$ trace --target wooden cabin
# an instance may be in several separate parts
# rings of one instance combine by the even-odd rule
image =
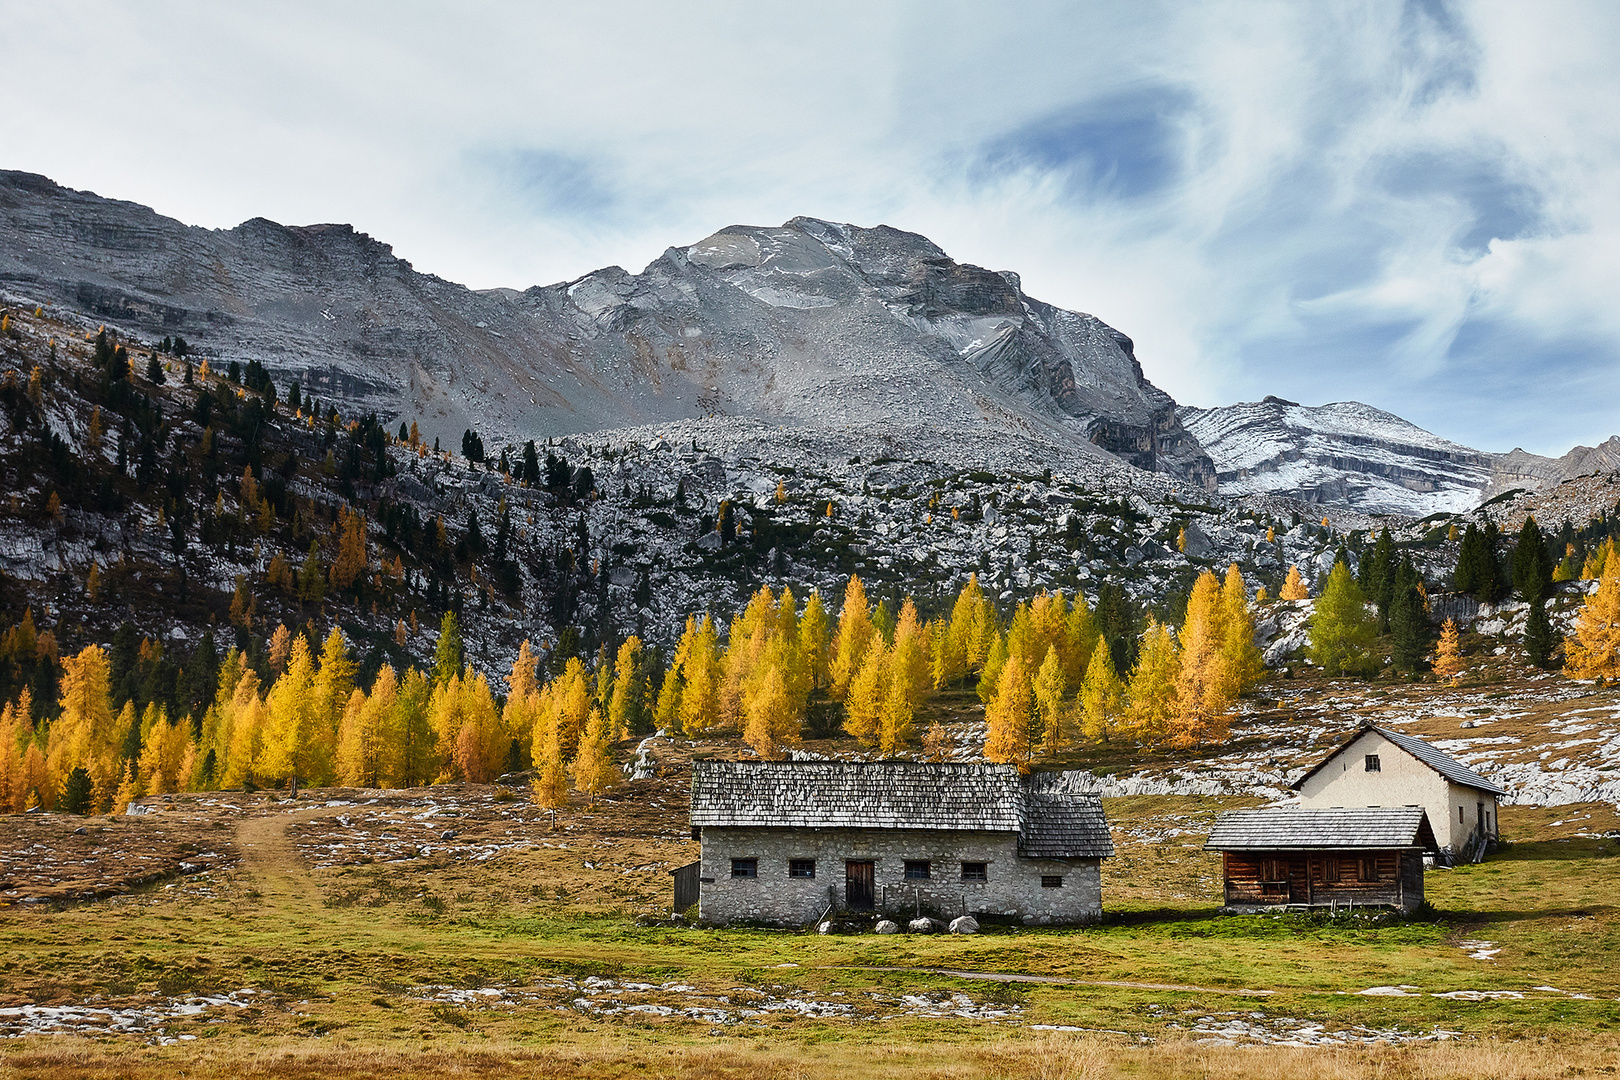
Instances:
[[[1411,911],[1423,902],[1423,856],[1438,849],[1426,812],[1420,807],[1350,809],[1306,809],[1284,808],[1231,811],[1220,816],[1204,848],[1223,853],[1224,907],[1231,912],[1251,912],[1277,908],[1380,907]]]

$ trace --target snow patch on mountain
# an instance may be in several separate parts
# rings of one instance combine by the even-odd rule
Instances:
[[[1440,512],[1463,512],[1476,505],[1489,482],[1495,455],[1474,450],[1433,434],[1393,414],[1358,402],[1337,402],[1313,408],[1269,396],[1261,401],[1212,409],[1182,408],[1178,411],[1185,431],[1197,439],[1215,463],[1218,487],[1223,494],[1266,494],[1295,498],[1306,502],[1344,504],[1369,512],[1404,514],[1419,517]]]

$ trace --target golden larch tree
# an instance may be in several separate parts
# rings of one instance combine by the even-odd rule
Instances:
[[[1460,650],[1460,635],[1455,619],[1447,618],[1442,626],[1432,666],[1436,678],[1444,681],[1455,682],[1463,667]]]
[[[1284,584],[1279,594],[1280,599],[1286,601],[1292,601],[1308,599],[1310,594],[1296,565],[1291,565]]]
[[[869,647],[875,634],[865,590],[858,576],[852,574],[847,585],[832,649],[830,668],[830,689],[833,697],[842,701],[847,695],[852,682],[862,667]]]
[[[1016,765],[1021,772],[1027,772],[1034,758],[1036,717],[1030,679],[1019,656],[1010,655],[1001,671],[994,700],[987,710],[987,734],[984,753],[987,760],[998,763]]]
[[[1033,683],[1033,694],[1042,729],[1041,745],[1043,753],[1050,756],[1058,752],[1066,745],[1069,735],[1065,725],[1068,707],[1064,700],[1067,686],[1062,663],[1058,656],[1057,647],[1049,646]]]
[[[1151,744],[1162,740],[1169,734],[1180,709],[1176,694],[1181,661],[1180,650],[1169,628],[1151,618],[1142,638],[1137,661],[1128,683],[1129,721],[1133,736],[1142,742]]]
[[[1110,649],[1105,645],[1094,648],[1078,695],[1082,716],[1082,728],[1084,736],[1095,741],[1107,742],[1124,708],[1123,685],[1115,669]]]
[[[1598,589],[1585,600],[1572,626],[1572,633],[1565,641],[1565,671],[1570,677],[1583,679],[1598,678],[1609,680],[1620,678],[1620,561],[1611,549],[1601,573]]]

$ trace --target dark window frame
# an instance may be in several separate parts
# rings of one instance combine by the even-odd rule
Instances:
[[[788,859],[788,877],[798,879],[814,879],[816,875],[816,860],[811,858]]]
[[[1041,888],[1063,888],[1064,875],[1041,875]]]
[[[905,881],[926,881],[931,880],[931,860],[906,860],[904,864],[903,876]]]
[[[1380,755],[1376,754],[1365,754],[1364,772],[1381,772],[1381,762]]]
[[[965,882],[986,882],[988,878],[988,862],[976,862],[962,861],[961,866],[961,880]]]
[[[731,858],[731,878],[736,879],[753,879],[758,877],[758,858]]]

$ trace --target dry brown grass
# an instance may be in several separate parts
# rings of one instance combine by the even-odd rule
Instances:
[[[1049,1035],[1015,1036],[975,1048],[918,1043],[786,1045],[734,1039],[660,1048],[609,1039],[564,1046],[486,1044],[413,1050],[382,1049],[298,1040],[216,1049],[150,1048],[132,1051],[83,1040],[62,1039],[0,1054],[0,1075],[9,1080],[39,1077],[130,1078],[164,1077],[287,1080],[413,1080],[417,1078],[543,1077],[558,1080],[616,1080],[621,1077],[666,1077],[672,1080],[834,1080],[845,1077],[883,1077],[887,1080],[1099,1080],[1116,1077],[1170,1080],[1540,1080],[1579,1075],[1614,1075],[1620,1067],[1620,1049],[1610,1040],[1569,1043],[1542,1041],[1508,1045],[1445,1043],[1415,1047],[1368,1046],[1352,1048],[1234,1047],[1173,1040],[1146,1047],[1108,1036]]]

